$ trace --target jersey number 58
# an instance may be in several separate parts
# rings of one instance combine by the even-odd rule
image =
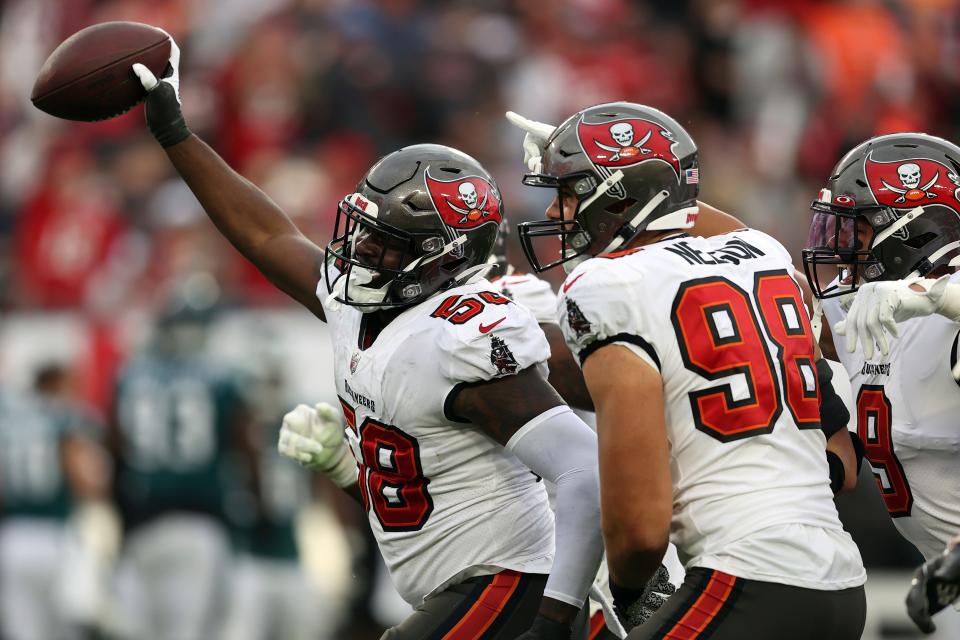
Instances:
[[[368,417],[357,427],[355,409],[340,397],[340,402],[347,424],[359,436],[362,459],[358,461],[359,469],[358,480],[365,509],[372,509],[384,531],[417,531],[423,527],[433,510],[434,505],[427,488],[430,480],[423,475],[417,439],[396,427],[387,425]]]

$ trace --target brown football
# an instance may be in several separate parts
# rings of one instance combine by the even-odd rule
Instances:
[[[88,27],[72,35],[55,49],[44,63],[33,86],[31,100],[36,107],[51,115],[69,120],[94,121],[111,118],[127,111],[145,98],[146,93],[130,67],[135,63],[142,63],[159,78],[167,67],[171,46],[170,38],[165,32],[149,25],[131,22],[105,22]]]

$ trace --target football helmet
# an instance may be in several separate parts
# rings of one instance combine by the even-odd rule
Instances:
[[[539,272],[563,263],[569,271],[575,262],[625,246],[643,231],[690,228],[696,219],[699,184],[698,153],[693,139],[674,119],[653,108],[635,103],[617,102],[594,106],[574,114],[555,129],[545,145],[541,172],[527,174],[523,180],[525,185],[557,189],[561,219],[521,223],[519,227],[521,244],[532,267]],[[540,258],[546,248],[535,246],[545,238],[560,238],[560,257],[551,261]],[[564,207],[564,194],[576,199],[575,211]]]
[[[455,149],[441,145],[423,144],[403,148],[380,159],[365,175],[354,192],[339,202],[333,238],[326,247],[325,276],[330,299],[355,307],[365,312],[408,306],[419,302],[439,291],[465,282],[493,268],[488,262],[503,216],[501,196],[493,178],[475,159]]]
[[[901,133],[872,138],[856,147],[843,157],[834,169],[828,183],[811,206],[814,213],[806,248],[802,253],[804,267],[815,297],[826,298],[853,292],[863,281],[892,280],[925,275],[940,266],[955,266],[960,255],[960,147],[940,138],[920,133]],[[824,284],[823,265],[828,265],[829,280]]]
[[[488,261],[491,265],[496,265],[495,273],[491,274],[491,278],[494,276],[499,277],[511,275],[514,271],[514,267],[509,262],[507,254],[507,240],[509,236],[509,224],[505,216],[504,216],[500,224],[499,231],[492,251]]]

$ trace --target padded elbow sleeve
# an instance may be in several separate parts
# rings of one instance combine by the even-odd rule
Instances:
[[[835,496],[843,487],[845,479],[845,469],[842,461],[838,455],[831,451],[826,451],[826,455],[829,468],[831,490]]]
[[[863,461],[865,456],[865,447],[863,442],[860,438],[857,433],[850,432],[850,436],[856,457],[856,466],[858,477],[861,470]]]
[[[828,439],[840,430],[847,427],[850,416],[845,404],[836,392],[832,384],[833,372],[828,362],[824,359],[819,359],[816,364],[817,374],[820,390],[820,410],[822,430]]]

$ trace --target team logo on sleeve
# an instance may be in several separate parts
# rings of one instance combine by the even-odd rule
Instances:
[[[502,220],[502,206],[499,193],[491,183],[479,176],[470,176],[448,181],[437,180],[431,176],[428,170],[425,174],[426,186],[434,205],[446,225],[458,229],[471,229],[489,222],[500,224]]]
[[[516,373],[519,365],[505,341],[495,335],[491,335],[491,350],[490,361],[497,370],[497,375],[506,375]]]
[[[592,332],[592,326],[578,306],[571,298],[566,298],[566,316],[568,325],[578,339]]]

